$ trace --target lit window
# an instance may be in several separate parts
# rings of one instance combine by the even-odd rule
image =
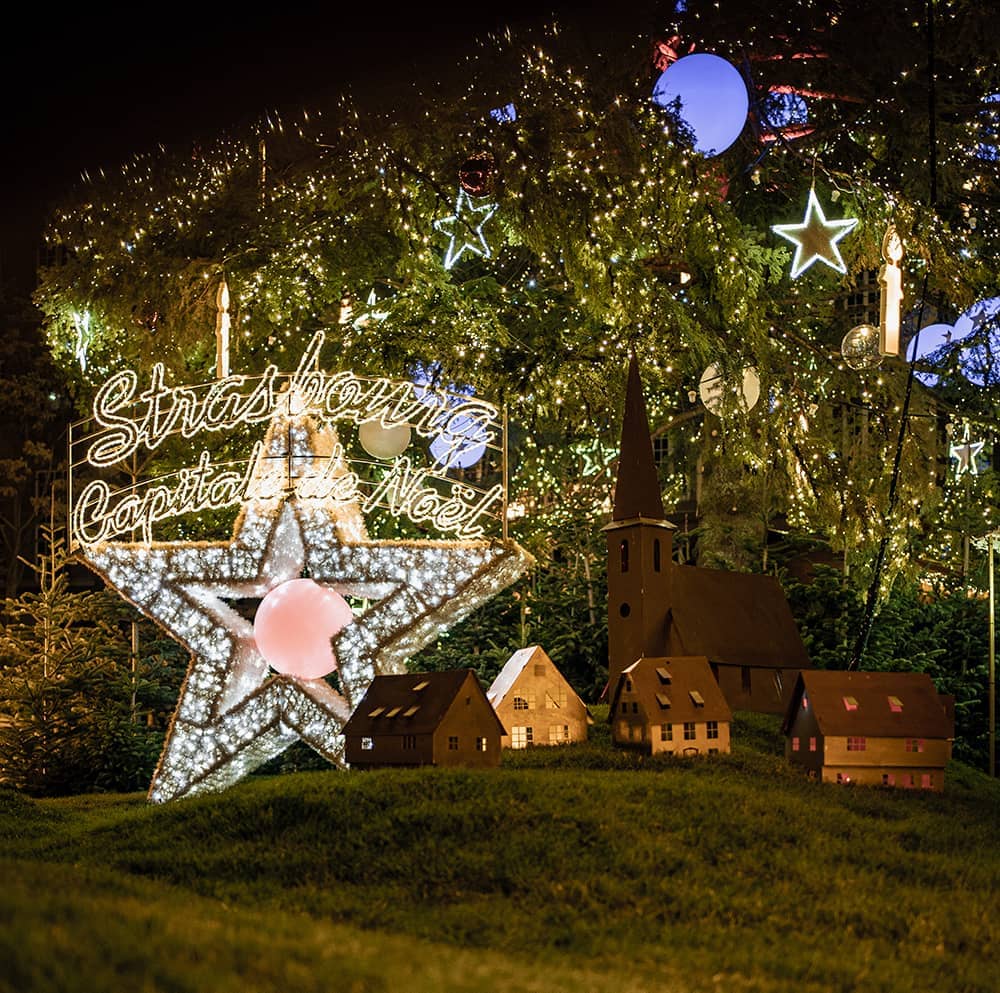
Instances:
[[[932,788],[932,775],[929,773],[924,773],[921,777],[921,788],[928,789]]]
[[[903,709],[902,701],[896,696],[891,695],[887,697],[890,710],[895,713],[900,713]]]
[[[550,725],[549,730],[549,742],[554,744],[563,742],[568,740],[568,725]]]
[[[526,740],[529,745],[533,743],[533,727],[529,726],[525,728],[526,736]]]
[[[695,690],[690,690],[689,693],[692,701],[696,707],[703,707],[705,702],[703,697],[699,691]]]
[[[515,749],[522,749],[526,747],[527,742],[526,731],[526,727],[512,727],[511,732],[511,747]]]
[[[429,685],[428,681],[424,680],[417,684],[412,688],[414,692],[418,692],[424,689]]]
[[[672,724],[668,723],[660,725],[660,741],[673,741]]]
[[[405,750],[411,750],[416,748],[416,735],[402,735],[402,748]]]
[[[800,750],[800,741],[799,737],[795,737],[793,736],[791,745],[792,751],[797,752]]]
[[[626,721],[620,721],[618,727],[618,735],[619,739],[623,740],[627,737],[628,731],[628,725]]]
[[[919,753],[924,751],[925,739],[907,738],[905,745],[907,752]]]
[[[459,741],[458,736],[449,736],[448,741],[448,750],[458,750],[459,745]]]
[[[485,752],[488,750],[487,739],[486,737],[476,737],[476,750],[480,752]]]
[[[783,674],[781,670],[775,670],[773,674],[773,681],[777,697],[780,698],[783,693]]]
[[[708,721],[706,725],[707,735],[707,739],[717,739],[719,736],[718,721]]]
[[[403,717],[410,717],[414,715],[419,709],[419,705],[414,705],[409,708],[404,712]]]
[[[866,738],[862,736],[849,736],[847,739],[847,751],[866,751]]]
[[[529,709],[527,699],[521,696],[515,696],[513,702],[513,708],[515,711],[520,710],[525,710]]]
[[[846,711],[856,711],[858,707],[857,699],[852,696],[843,696],[843,703]]]
[[[377,707],[368,714],[369,718],[375,718],[379,716],[384,712],[385,708],[383,707]]]
[[[810,737],[809,742],[809,749],[811,753],[817,751],[817,737]]]
[[[803,693],[802,700],[802,710],[808,710],[809,704],[808,697]]]
[[[374,746],[374,742],[373,738],[369,737],[363,737],[361,741],[361,746],[362,750],[373,750]]]
[[[850,776],[846,774],[838,772],[836,778],[837,783],[848,784],[851,782]]]
[[[656,699],[661,709],[666,709],[670,708],[671,704],[669,697],[665,694],[661,693],[656,693]]]
[[[696,735],[694,722],[684,722],[683,736],[685,740],[694,740]]]
[[[882,784],[886,786],[895,786],[895,778],[894,774],[890,773],[882,773]]]
[[[670,684],[672,679],[670,671],[664,667],[658,667],[655,671],[661,683],[666,684]]]
[[[398,706],[394,707],[387,712],[385,716],[391,718],[399,714],[403,707]]]

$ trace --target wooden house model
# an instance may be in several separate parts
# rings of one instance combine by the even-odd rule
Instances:
[[[615,690],[619,675],[640,657],[705,656],[731,709],[784,714],[797,672],[812,667],[780,583],[772,576],[709,569],[675,563],[672,554],[672,524],[665,519],[637,362],[633,354],[630,364],[612,520],[605,528],[608,569],[609,694]]]
[[[533,645],[515,652],[508,660],[487,691],[487,696],[501,722],[510,731],[502,739],[502,746],[518,749],[538,745],[554,745],[587,740],[588,727],[593,720],[586,706],[541,646]]]
[[[636,748],[652,754],[665,753],[688,755],[729,753],[731,711],[713,675],[707,657],[692,657],[647,657],[639,659],[620,674],[612,698],[609,714],[613,741],[616,746]]]
[[[500,761],[500,740],[505,730],[488,700],[474,671],[468,668],[448,671],[376,676],[362,700],[344,727],[346,761],[352,767],[414,766],[418,765],[496,767]]]
[[[802,672],[796,680],[783,725],[788,759],[822,781],[938,790],[944,789],[944,769],[950,757],[954,731],[953,698],[940,695],[926,673],[832,671],[812,670]]]

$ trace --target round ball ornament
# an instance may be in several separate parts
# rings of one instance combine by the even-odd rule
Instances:
[[[846,365],[856,371],[863,371],[876,368],[882,363],[882,357],[880,347],[880,332],[878,328],[868,324],[861,324],[848,331],[842,340],[841,353]]]
[[[495,165],[493,157],[489,152],[482,152],[468,158],[459,169],[459,181],[461,186],[470,196],[477,197],[487,196],[492,192],[495,173]]]
[[[363,449],[374,458],[390,461],[403,453],[411,442],[411,428],[406,423],[385,427],[378,418],[363,422],[359,427],[358,439]]]
[[[702,402],[708,411],[721,417],[725,407],[725,392],[727,381],[718,365],[714,363],[706,368],[701,377],[698,392]],[[742,370],[739,386],[738,401],[745,412],[749,412],[758,402],[760,394],[760,379],[755,367],[747,367]]]
[[[746,122],[749,106],[747,86],[740,72],[726,60],[710,53],[696,53],[679,58],[667,67],[656,82],[652,95],[654,102],[665,108],[676,109],[678,115],[691,131],[695,149],[707,157],[720,154],[728,149],[738,138]]]
[[[340,594],[307,578],[286,581],[268,592],[259,605],[254,620],[254,638],[258,649],[271,668],[282,674],[308,680],[317,679],[332,673],[338,664],[330,640],[353,620],[353,613],[349,605]]]

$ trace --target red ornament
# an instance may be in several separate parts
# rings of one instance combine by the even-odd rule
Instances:
[[[486,196],[492,191],[494,178],[494,163],[493,156],[488,152],[481,152],[470,157],[464,162],[459,170],[459,179],[461,187],[471,196],[478,197]]]

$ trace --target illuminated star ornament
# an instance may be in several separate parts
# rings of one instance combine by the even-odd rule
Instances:
[[[450,239],[443,262],[444,268],[449,271],[467,251],[485,258],[491,257],[492,253],[483,233],[483,227],[496,211],[497,203],[484,203],[478,206],[463,188],[459,188],[455,209],[453,215],[434,221],[434,227],[448,235]]]
[[[773,225],[771,230],[795,244],[796,248],[790,276],[796,278],[818,261],[841,273],[846,273],[846,266],[839,251],[838,242],[858,224],[856,217],[827,221],[814,189],[810,189],[805,217],[802,223]]]
[[[961,442],[950,446],[950,457],[957,460],[955,472],[956,477],[960,477],[966,473],[978,477],[978,470],[977,457],[986,443],[980,441],[972,442],[969,437],[970,433],[969,425],[966,421]]]
[[[359,503],[332,499],[316,486],[317,475],[348,477],[349,467],[337,465],[338,440],[332,424],[320,427],[309,413],[298,413],[291,390],[273,412],[249,473],[246,495],[229,542],[121,542],[104,540],[85,545],[80,556],[126,598],[192,652],[190,664],[149,792],[150,802],[163,802],[203,792],[223,790],[300,739],[335,764],[342,763],[342,727],[377,673],[405,672],[405,660],[518,577],[533,561],[513,540],[369,540]],[[264,655],[261,616],[273,590],[288,598],[303,592],[316,604],[332,598],[341,603],[342,618],[335,628],[324,628],[321,618],[310,616],[321,654],[329,655],[330,667],[292,676]],[[236,605],[260,599],[254,621],[248,620]],[[367,601],[367,609],[354,615],[346,598]],[[288,630],[289,645],[301,644],[302,631]],[[304,578],[315,584],[312,594],[297,587]],[[284,625],[293,628],[297,617],[285,613]]]

